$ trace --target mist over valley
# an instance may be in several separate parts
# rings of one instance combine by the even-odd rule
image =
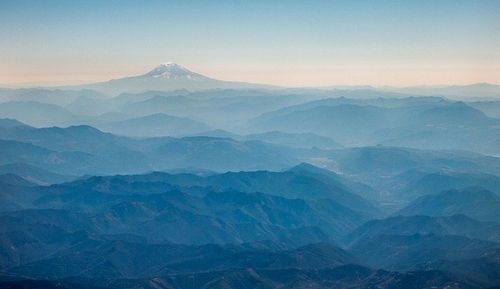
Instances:
[[[215,80],[173,63],[164,63],[143,75],[84,85],[47,88],[1,89],[0,94],[0,287],[9,288],[41,286],[47,288],[359,288],[493,288],[500,283],[500,87],[489,84],[432,88],[394,89],[370,87],[292,88]]]

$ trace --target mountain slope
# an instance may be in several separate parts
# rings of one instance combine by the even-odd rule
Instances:
[[[139,92],[151,90],[170,91],[182,89],[186,89],[191,91],[200,90],[221,89],[232,88],[237,89],[260,88],[272,88],[272,86],[237,82],[229,82],[213,79],[191,71],[173,62],[167,62],[159,65],[152,70],[142,75],[111,80],[99,83],[68,87],[72,89],[81,89],[83,88],[95,90],[113,95],[117,95],[124,92]]]
[[[82,119],[81,117],[73,114],[62,107],[54,104],[42,103],[35,101],[29,101],[25,102],[19,101],[11,101],[4,103],[0,103],[0,118],[13,118],[25,124],[36,127],[43,127],[59,125],[70,125],[77,122]]]
[[[30,188],[4,187],[3,197],[11,207],[69,210],[89,213],[92,217],[84,222],[89,232],[97,234],[133,234],[156,240],[190,244],[194,242],[209,243],[232,243],[280,240],[284,244],[294,245],[322,241],[334,242],[354,228],[371,219],[383,215],[374,206],[359,196],[352,193],[341,181],[324,175],[316,179],[310,168],[305,173],[297,168],[286,172],[270,172],[266,171],[227,173],[204,177],[188,174],[171,175],[166,173],[154,173],[141,175],[93,177],[51,186]],[[77,221],[79,227],[70,227],[75,230],[81,228],[82,223]]]
[[[32,166],[41,167],[47,170],[62,174],[69,171],[76,174],[83,169],[84,172],[87,166],[95,166],[98,162],[97,158],[93,155],[81,152],[59,152],[30,144],[17,141],[5,140],[0,140],[0,165],[5,165],[13,163],[25,163]]]
[[[333,200],[341,206],[355,211],[365,218],[371,218],[378,217],[382,215],[374,206],[359,196],[352,193],[341,181],[333,179],[326,180],[300,171],[291,171],[282,172],[271,172],[265,171],[229,173],[207,177],[208,183],[214,186],[229,189],[234,189],[245,192],[258,192],[295,199],[315,200],[320,204],[323,200],[328,199]]]
[[[258,169],[267,169],[278,170],[295,165],[299,156],[307,152],[297,149],[255,141],[242,142],[227,138],[197,137],[186,137],[182,138],[160,137],[144,139],[136,139],[105,133],[88,125],[82,125],[63,128],[58,127],[42,128],[34,128],[25,126],[0,129],[0,145],[8,147],[0,155],[4,156],[0,161],[0,165],[11,163],[26,163],[52,172],[76,175],[89,174],[138,173],[155,170],[159,171],[163,170],[193,167],[215,171],[234,171]],[[71,155],[76,157],[71,159],[58,161],[55,154]],[[54,156],[52,161],[46,160],[42,162],[38,159],[48,157],[48,155]],[[46,149],[44,157],[40,156],[42,146]],[[99,162],[93,162],[95,157],[100,157]],[[58,167],[62,168],[64,163],[66,171],[61,171]],[[78,161],[78,154],[84,159]],[[191,121],[182,119],[182,123]],[[158,116],[163,119],[163,115]]]
[[[72,276],[92,278],[142,278],[168,274],[181,274],[225,270],[239,268],[267,268],[271,269],[280,268],[306,268],[310,269],[334,267],[357,262],[357,260],[341,249],[324,243],[313,244],[289,251],[275,251],[232,245],[213,245],[193,246],[162,244],[143,244],[120,241],[94,241],[90,240],[81,242],[73,248],[69,248],[56,253],[54,256],[14,268],[9,269],[9,273],[21,274],[41,278],[62,278]]]
[[[377,107],[346,104],[342,104],[335,106],[318,106],[310,109],[293,111],[285,115],[269,118],[264,115],[256,119],[256,129],[263,131],[271,131],[276,130],[287,133],[314,133],[325,136],[329,136],[345,145],[351,145],[366,141],[366,137],[377,130],[381,127],[385,127],[387,121],[384,111],[387,109]],[[351,133],[354,131],[358,132],[355,134]]]
[[[364,222],[366,218],[348,208],[340,206],[333,201],[319,203],[267,195],[258,193],[248,194],[234,191],[218,192],[208,191],[204,197],[197,197],[178,191],[171,191],[160,193],[154,189],[149,195],[125,194],[117,189],[110,192],[99,192],[100,187],[107,185],[105,178],[102,182],[88,184],[84,186],[74,187],[63,185],[35,188],[22,193],[17,190],[19,197],[24,199],[23,205],[18,199],[17,204],[30,208],[68,210],[88,212],[91,216],[69,225],[74,230],[82,227],[95,234],[132,234],[142,236],[154,241],[192,244],[258,242],[269,240],[279,241],[286,247],[301,245],[313,242],[333,242],[352,228]],[[61,221],[50,217],[52,211],[44,211],[55,226]]]
[[[485,189],[476,187],[462,190],[456,190],[454,189],[442,192],[438,194],[424,196],[412,202],[407,206],[398,212],[398,214],[409,216],[410,215],[448,216],[456,214],[463,214],[475,219],[482,221],[489,221],[500,222],[500,197]]]
[[[22,126],[27,126],[23,123],[18,121],[19,120],[8,118],[2,118],[4,119],[0,119],[0,127],[3,128],[8,129],[13,127]]]
[[[421,289],[442,288],[458,289],[463,288],[486,288],[497,284],[493,282],[479,285],[473,280],[464,280],[448,273],[434,270],[428,271],[394,272],[372,269],[357,265],[344,265],[333,268],[319,269],[268,269],[238,268],[220,271],[203,272],[190,274],[177,274],[158,276],[153,278],[131,279],[88,278],[74,277],[56,281],[40,280],[22,280],[8,281],[0,283],[3,288],[39,288],[94,289],[104,288],[121,289],[146,288],[193,289],[226,288],[288,288],[292,289],[313,288],[321,289],[338,288],[383,288],[400,289],[417,288]]]
[[[186,136],[186,135],[199,133],[205,131],[212,130],[209,126],[200,122],[195,121],[185,117],[176,117],[161,113],[158,113],[148,116],[130,119],[118,122],[105,123],[96,125],[96,127],[104,131],[120,135],[123,135],[135,137],[145,137],[168,136]]]
[[[58,151],[78,151],[103,155],[106,150],[108,152],[112,150],[123,149],[127,144],[132,142],[129,139],[102,132],[95,128],[87,125],[80,125],[78,126],[72,126],[63,128],[59,127],[34,128],[30,127],[15,127],[9,130],[3,131],[1,137],[6,140],[12,140],[31,143],[35,145]]]
[[[298,148],[303,148],[310,149],[315,147],[322,148],[330,149],[335,148],[341,148],[342,145],[330,138],[311,133],[284,133],[277,131],[272,131],[270,132],[255,134],[246,135],[242,138],[246,140],[259,140],[264,142],[288,146]]]
[[[500,224],[493,222],[481,222],[470,218],[464,215],[454,215],[447,217],[434,217],[417,215],[419,216],[396,216],[381,220],[372,220],[366,223],[347,235],[344,239],[345,243],[349,244],[353,244],[365,238],[369,238],[378,235],[410,235],[419,234],[424,235],[428,234],[445,235],[458,235],[490,241],[500,242]]]
[[[376,235],[367,239],[363,239],[350,248],[349,252],[367,264],[376,268],[383,268],[393,270],[414,270],[423,266],[427,263],[439,260],[469,260],[483,257],[487,257],[497,263],[500,256],[500,243],[486,241],[459,236],[448,235],[442,236],[431,234],[424,235],[418,234],[412,235]]]
[[[471,187],[482,187],[495,193],[500,196],[500,177],[492,174],[488,174],[476,171],[455,171],[447,169],[443,169],[437,171],[429,169],[412,169],[392,178],[393,186],[396,189],[398,197],[412,201],[417,198],[426,195],[436,194],[449,189],[458,189],[462,190]]]
[[[74,179],[76,177],[66,175],[58,174],[45,170],[41,168],[29,165],[22,163],[9,163],[11,164],[0,165],[0,174],[12,173],[21,177],[30,182],[35,183],[39,185],[47,185],[49,184],[66,182]]]
[[[499,129],[500,119],[489,117],[482,112],[462,102],[453,102],[442,100],[412,99],[408,98],[388,106],[384,101],[372,101],[327,99],[291,106],[264,114],[252,120],[251,127],[257,132],[262,132],[276,130],[287,133],[314,133],[332,138],[347,146],[362,146],[378,144],[426,149],[451,149],[475,151],[483,154],[498,155],[500,151],[500,133]],[[473,143],[468,140],[475,139]]]
[[[227,171],[233,171],[263,169],[277,170],[294,165],[294,160],[299,152],[291,148],[254,141],[241,142],[227,138],[195,137],[185,137],[178,139],[174,139],[165,142],[154,151],[154,156],[163,160],[162,165],[167,168],[194,167],[222,172]]]

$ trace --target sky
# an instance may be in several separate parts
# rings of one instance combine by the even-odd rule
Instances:
[[[14,86],[70,84],[96,82],[144,74],[163,62],[174,61],[190,70],[216,79],[288,86],[320,87],[342,85],[405,86],[436,85],[463,85],[482,82],[500,84],[500,1],[463,0],[379,1],[181,1],[151,1],[111,0],[107,1],[17,0],[0,0],[0,84]]]

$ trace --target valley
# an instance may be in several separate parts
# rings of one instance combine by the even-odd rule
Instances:
[[[500,103],[495,97],[498,87],[456,87],[434,91],[387,90],[369,87],[358,88],[294,89],[216,80],[188,70],[174,63],[164,63],[143,75],[93,84],[68,87],[0,90],[0,282],[0,288],[280,288],[495,288],[500,286]],[[485,98],[484,91],[495,91],[485,102],[473,98],[475,92]]]

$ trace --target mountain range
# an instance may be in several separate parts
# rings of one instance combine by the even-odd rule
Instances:
[[[69,278],[82,286],[103,285],[99,278],[120,282],[124,278],[130,279],[130,285],[119,285],[128,288],[146,278],[185,278],[216,278],[198,274],[230,274],[236,270],[256,270],[263,284],[281,284],[276,275],[263,278],[273,271],[291,275],[289,280],[297,280],[298,274],[309,276],[306,283],[291,283],[291,287],[320,282],[338,284],[353,283],[363,287],[380,282],[402,287],[421,282],[422,286],[445,286],[453,283],[458,288],[494,286],[500,281],[494,272],[499,265],[498,220],[480,221],[485,212],[499,212],[500,204],[477,197],[462,200],[472,209],[448,211],[465,194],[482,194],[498,199],[488,192],[473,189],[463,192],[442,193],[432,197],[443,199],[435,204],[451,215],[443,217],[422,215],[428,204],[418,199],[400,212],[398,216],[381,219],[385,216],[375,206],[350,192],[360,188],[342,177],[309,165],[303,164],[286,172],[242,172],[207,175],[154,173],[138,175],[81,178],[72,182],[48,186],[2,183],[0,196],[3,201],[0,214],[0,243],[3,253],[0,262],[3,286],[18,284],[20,275],[38,279],[54,279]],[[458,279],[463,266],[468,268],[467,274]],[[415,216],[407,213],[418,207],[422,208]],[[246,275],[238,276],[232,282],[241,283]],[[394,283],[394,274],[407,280]],[[370,268],[383,268],[391,271],[374,271]],[[415,272],[407,276],[407,269]],[[322,270],[331,270],[316,276]]]
[[[272,85],[225,81],[208,77],[192,71],[174,62],[165,62],[158,65],[150,71],[140,75],[109,80],[104,82],[56,87],[50,87],[46,90],[34,89],[20,89],[4,88],[0,90],[0,99],[19,100],[30,100],[43,98],[50,102],[61,101],[64,105],[82,95],[80,91],[85,91],[84,95],[94,98],[100,98],[108,96],[116,96],[123,93],[135,93],[151,91],[172,92],[178,90],[199,91],[232,89],[239,90],[255,89],[260,90],[280,90],[286,93],[294,93],[321,94],[327,91],[340,91],[342,96],[354,96],[367,99],[373,99],[385,94],[391,98],[405,96],[431,96],[445,97],[457,100],[465,100],[473,98],[478,98],[482,100],[492,100],[500,98],[500,85],[484,83],[479,83],[468,85],[449,85],[435,86],[401,87],[346,86],[337,86],[317,88],[287,88]]]
[[[372,87],[283,88],[211,79],[170,62],[162,64],[145,74],[93,84],[56,88],[0,89],[0,288],[403,288],[498,288],[500,284],[500,91],[497,86],[482,84],[459,87],[376,88]]]

